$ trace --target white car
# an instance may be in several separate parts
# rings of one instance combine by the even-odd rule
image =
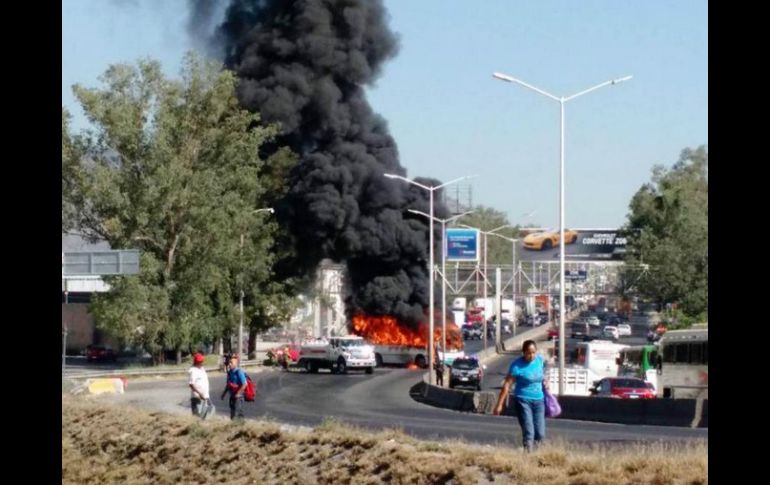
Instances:
[[[600,326],[601,324],[599,318],[595,316],[592,316],[585,319],[586,323],[591,326]]]
[[[618,339],[619,337],[619,332],[617,327],[608,325],[603,328],[602,332],[604,337],[611,337],[614,339]]]
[[[632,336],[632,332],[631,327],[629,324],[619,324],[617,325],[618,335],[621,336]]]

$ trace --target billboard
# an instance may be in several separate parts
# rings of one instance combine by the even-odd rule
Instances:
[[[448,228],[445,234],[445,253],[447,261],[468,261],[479,262],[479,229],[471,229]]]
[[[607,229],[565,229],[565,261],[619,261],[623,260],[629,235],[619,230]],[[543,261],[559,259],[559,229],[527,233],[518,242],[517,258],[521,261]]]

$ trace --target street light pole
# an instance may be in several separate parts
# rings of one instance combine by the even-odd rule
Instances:
[[[434,364],[434,322],[435,318],[434,311],[434,265],[433,232],[434,208],[433,202],[434,198],[433,192],[448,185],[476,176],[463,176],[437,186],[428,186],[399,175],[385,173],[384,176],[390,179],[398,179],[426,190],[430,193],[430,205],[429,242],[430,246],[429,255],[429,278],[430,282],[429,295],[429,336],[427,340],[427,344],[429,357],[429,384],[433,385],[435,379],[433,370]]]
[[[66,369],[66,343],[68,331],[68,325],[66,317],[64,320],[63,336],[62,359],[62,376],[64,376]],[[64,294],[65,296],[65,308],[68,308],[68,280],[64,278],[65,288]]]
[[[444,361],[446,358],[447,347],[446,344],[446,251],[447,247],[446,242],[446,220],[441,220],[442,228],[441,236],[442,246],[442,318],[442,350],[444,354]]]
[[[242,362],[243,360],[243,348],[244,326],[244,298],[243,281],[241,281],[240,298],[240,318],[237,351]],[[273,215],[275,209],[271,208],[254,209],[251,213],[255,214],[261,212],[268,212]],[[240,239],[241,258],[244,244],[244,234],[241,234]],[[246,348],[246,353],[249,351]]]
[[[488,343],[487,335],[488,331],[486,310],[488,301],[487,298],[487,274],[488,270],[487,257],[487,249],[488,235],[490,234],[497,235],[496,232],[506,228],[511,228],[515,227],[508,224],[502,225],[493,229],[486,231],[470,226],[461,224],[460,226],[478,230],[483,237],[484,241],[484,260],[483,267],[484,265],[483,280],[483,299],[484,303],[483,310],[483,350],[486,350]],[[497,322],[499,327],[500,322]]]
[[[473,213],[473,211],[468,211],[447,219],[442,219],[435,217],[432,218],[441,222],[442,226],[442,308],[442,349],[446,354],[446,264],[446,254],[447,250],[446,239],[446,224],[454,221],[466,215]],[[421,215],[430,219],[430,215],[418,210],[408,209],[409,212]]]
[[[434,211],[433,202],[434,190],[429,190],[430,196],[430,206],[429,235],[430,268],[429,275],[430,286],[429,299],[429,337],[428,341],[429,349],[429,376],[433,376],[434,372],[434,362],[435,358],[434,353],[434,321],[435,317],[434,306],[434,272],[433,223]]]
[[[497,234],[491,234],[507,241],[511,242],[512,246],[512,271],[511,278],[512,296],[513,306],[511,318],[513,325],[513,334],[516,335],[516,280],[515,282],[516,275],[516,271],[515,246],[519,239],[511,238]]]
[[[497,79],[518,84],[556,101],[560,103],[560,188],[559,243],[560,247],[559,256],[560,264],[559,287],[559,395],[564,395],[565,339],[564,305],[565,299],[564,279],[565,265],[565,252],[564,235],[565,213],[565,140],[564,106],[566,102],[605,86],[617,84],[631,79],[632,75],[604,82],[567,97],[558,97],[518,79],[502,73],[493,73],[493,77]]]

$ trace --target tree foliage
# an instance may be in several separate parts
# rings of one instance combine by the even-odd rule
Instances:
[[[271,281],[275,255],[271,250],[280,229],[268,213],[254,211],[267,206],[275,194],[285,190],[280,177],[297,158],[282,150],[279,158],[272,157],[273,165],[259,157],[260,146],[272,142],[278,128],[261,125],[259,115],[241,109],[235,95],[236,77],[215,64],[187,55],[179,80],[165,78],[157,61],[143,60],[134,65],[114,64],[100,77],[104,88],[72,87],[93,129],[71,136],[66,111],[62,112],[63,227],[75,227],[89,238],[106,240],[114,248],[134,248],[142,250],[141,273],[137,276],[108,278],[113,290],[96,298],[92,310],[98,323],[126,343],[138,344],[159,357],[164,349],[180,351],[200,342],[210,342],[233,331],[237,320],[235,305],[243,288],[247,307],[247,322],[255,328],[268,326],[291,311],[292,304],[284,297],[287,283]]]
[[[708,297],[708,152],[704,145],[694,150],[688,149],[683,150],[677,162],[669,169],[659,166],[654,167],[651,181],[640,188],[631,200],[627,227],[637,235],[631,238],[629,256],[626,262],[636,265],[641,263],[649,265],[649,271],[639,278],[638,289],[641,294],[661,305],[669,303],[678,305],[685,314],[692,317],[707,317]]]

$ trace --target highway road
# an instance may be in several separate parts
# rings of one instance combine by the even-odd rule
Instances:
[[[373,430],[399,428],[410,435],[424,439],[460,439],[471,442],[489,444],[501,443],[518,446],[521,441],[520,430],[514,417],[482,415],[435,408],[420,402],[413,387],[421,381],[422,371],[379,367],[371,376],[358,371],[339,376],[322,370],[317,375],[298,371],[270,371],[252,374],[259,390],[257,401],[245,405],[246,418],[267,418],[294,425],[315,426],[330,418]],[[627,443],[643,441],[677,441],[708,438],[708,430],[683,428],[648,426],[635,426],[554,419],[547,419],[547,436],[582,443]],[[189,391],[184,380],[129,383],[127,393],[110,398],[152,408],[174,408],[189,413]],[[224,386],[224,374],[216,373],[211,376],[212,399],[216,406],[218,415],[229,415],[228,403],[218,398]],[[490,379],[489,384],[492,388],[500,383]],[[503,357],[501,366],[509,359]]]

